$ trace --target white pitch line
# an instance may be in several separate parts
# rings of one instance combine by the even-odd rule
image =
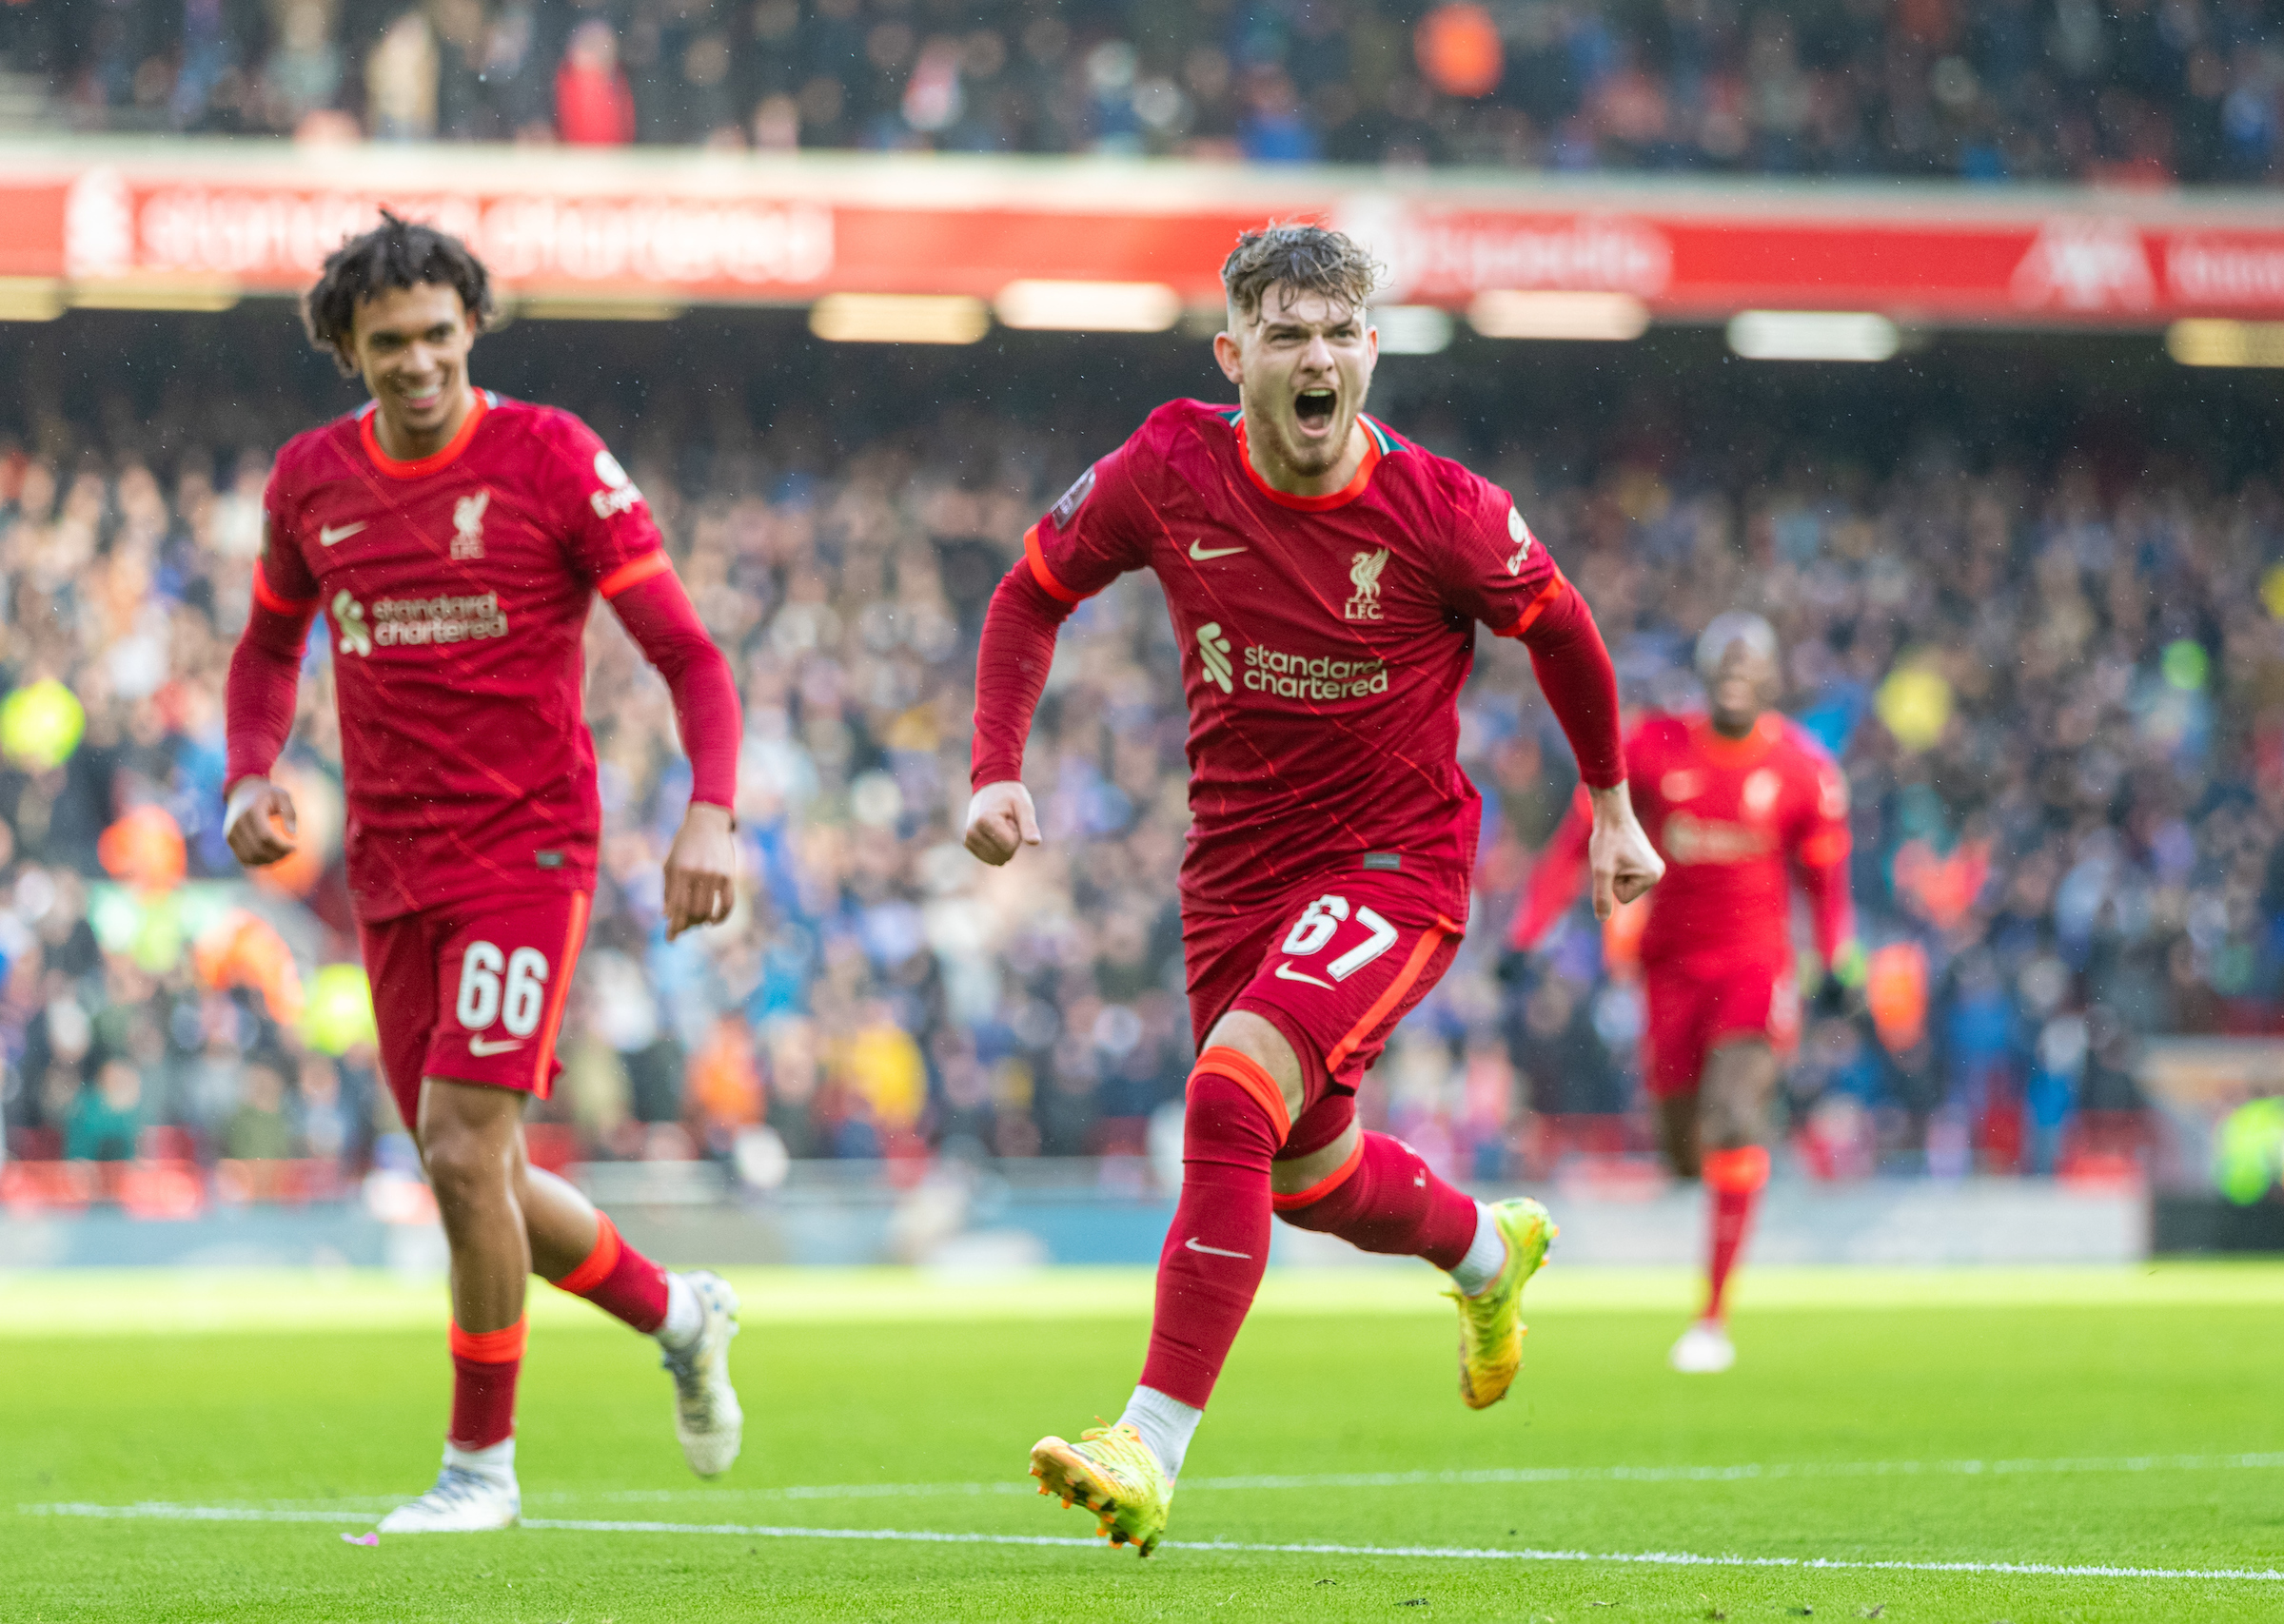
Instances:
[[[1168,1541],[1161,1550],[1242,1554],[1352,1556],[1815,1571],[1867,1571],[2036,1576],[2284,1582],[2284,1573],[2272,1569],[2174,1569],[2106,1564],[1851,1559],[1660,1552],[1617,1553],[1562,1550],[1221,1541]],[[523,1528],[545,1531],[647,1534],[868,1542],[1096,1549],[1095,1538],[955,1532],[620,1520],[536,1518],[523,1520]],[[272,1513],[145,1501],[132,1507],[75,1503],[22,1506],[20,1512],[40,1515],[238,1521],[372,1520],[342,1514]]]
[[[2156,1455],[2136,1457],[1703,1465],[1453,1469],[1372,1473],[1185,1477],[1184,1491],[1260,1491],[1613,1482],[1643,1483],[1757,1482],[1795,1479],[1931,1476],[1958,1477],[2266,1470],[2284,1468],[2284,1452],[2226,1455]],[[800,1485],[743,1490],[555,1491],[528,1497],[535,1503],[672,1504],[727,1500],[793,1501],[1035,1495],[1036,1486],[1026,1478],[985,1481]]]

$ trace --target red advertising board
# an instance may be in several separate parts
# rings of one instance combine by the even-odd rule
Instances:
[[[1666,319],[1708,320],[1748,307],[1869,309],[1921,323],[2154,324],[2186,314],[2284,318],[2284,206],[2265,196],[1720,185],[1592,184],[1107,162],[568,153],[419,147],[319,149],[181,143],[0,146],[0,276],[286,292],[307,284],[327,250],[386,205],[466,235],[509,287],[527,295],[796,303],[834,290],[994,295],[1016,279],[1167,283],[1193,303],[1214,300],[1218,263],[1238,231],[1268,219],[1320,218],[1363,236],[1390,268],[1390,300],[1462,307],[1490,289],[1624,291]]]

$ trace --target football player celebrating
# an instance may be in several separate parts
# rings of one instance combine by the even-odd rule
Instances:
[[[741,723],[731,674],[672,571],[642,497],[593,432],[572,416],[473,388],[466,360],[492,305],[486,270],[456,238],[384,214],[382,225],[333,253],[305,304],[308,333],[371,391],[365,408],[293,440],[280,452],[265,499],[266,542],[254,575],[254,605],[227,677],[227,840],[242,863],[266,866],[296,849],[293,804],[267,776],[291,730],[302,649],[314,615],[329,613],[347,805],[346,868],[389,1087],[418,1144],[450,1246],[454,1391],[443,1470],[432,1489],[386,1516],[382,1532],[456,1532],[505,1527],[519,1516],[512,1405],[525,1337],[525,1277],[534,1271],[657,1339],[676,1386],[676,1427],[691,1467],[708,1477],[726,1469],[738,1452],[742,1419],[725,1359],[738,1304],[718,1276],[669,1274],[636,1251],[572,1184],[527,1164],[520,1122],[525,1099],[550,1091],[559,1025],[587,921],[601,822],[593,742],[581,716],[582,635],[596,595],[604,597],[668,683],[694,773],[691,802],[665,862],[663,906],[669,934],[727,918],[734,900],[733,803]]]
[[[1770,1167],[1766,1141],[1770,1100],[1801,1024],[1790,930],[1791,881],[1796,877],[1810,900],[1817,953],[1825,969],[1818,998],[1835,1009],[1863,979],[1846,876],[1850,839],[1845,781],[1830,755],[1804,731],[1770,709],[1780,675],[1776,634],[1759,616],[1732,612],[1716,617],[1701,636],[1695,657],[1709,701],[1703,714],[1644,716],[1626,739],[1625,761],[1649,835],[1669,867],[1642,932],[1640,949],[1647,1006],[1647,1086],[1658,1106],[1665,1154],[1679,1176],[1703,1178],[1711,1202],[1706,1307],[1671,1349],[1675,1370],[1707,1374],[1728,1369],[1736,1357],[1724,1320],[1725,1288]],[[1591,812],[1584,794],[1550,839],[1520,903],[1508,937],[1516,949],[1532,949],[1573,901],[1590,843]]]
[[[1083,476],[1025,538],[1025,555],[994,595],[980,647],[968,850],[995,865],[1040,840],[1021,756],[1062,619],[1123,572],[1150,568],[1160,578],[1184,655],[1192,823],[1180,879],[1189,998],[1202,1050],[1188,1083],[1182,1191],[1158,1268],[1154,1319],[1139,1383],[1116,1424],[1038,1441],[1030,1461],[1042,1490],[1096,1512],[1104,1534],[1147,1555],[1161,1537],[1185,1452],[1263,1275],[1273,1215],[1377,1253],[1418,1255],[1449,1273],[1459,1310],[1461,1396],[1479,1409],[1504,1397],[1520,1364],[1519,1296],[1555,1231],[1536,1202],[1483,1206],[1439,1179],[1402,1141],[1359,1130],[1354,1091],[1391,1031],[1449,966],[1467,921],[1481,799],[1456,764],[1456,696],[1470,669],[1476,621],[1524,642],[1590,788],[1595,900],[1604,911],[1646,890],[1662,868],[1630,809],[1622,763],[1614,672],[1591,615],[1499,488],[1396,436],[1363,412],[1378,347],[1367,316],[1376,267],[1351,240],[1316,225],[1285,225],[1245,235],[1223,267],[1228,324],[1213,348],[1241,403],[1170,402]]]

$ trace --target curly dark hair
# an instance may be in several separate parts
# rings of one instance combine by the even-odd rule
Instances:
[[[384,208],[378,227],[346,241],[325,260],[320,279],[303,299],[304,324],[313,343],[332,353],[345,375],[356,372],[351,356],[356,306],[387,290],[432,283],[455,288],[473,324],[480,332],[495,312],[488,271],[461,239],[425,225],[408,222]]]
[[[1321,293],[1361,310],[1380,284],[1381,268],[1359,244],[1344,234],[1315,224],[1271,224],[1261,230],[1243,232],[1221,270],[1227,298],[1242,316],[1254,317],[1269,286],[1283,284],[1297,292]]]

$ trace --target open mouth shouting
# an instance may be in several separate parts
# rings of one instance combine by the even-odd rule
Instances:
[[[1297,426],[1304,437],[1313,440],[1322,438],[1331,431],[1337,416],[1338,398],[1335,389],[1328,386],[1303,388],[1294,398],[1294,411]]]

